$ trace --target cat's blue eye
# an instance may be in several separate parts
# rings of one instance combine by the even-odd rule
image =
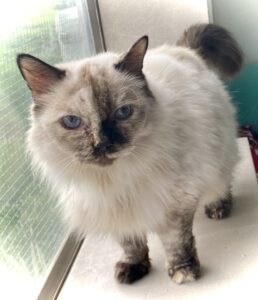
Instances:
[[[133,111],[132,106],[130,105],[125,105],[116,110],[115,114],[115,118],[118,120],[123,120],[127,119],[132,115]]]
[[[68,115],[64,117],[63,116],[62,120],[64,127],[68,129],[74,129],[78,128],[81,124],[81,118],[77,116],[73,115]]]

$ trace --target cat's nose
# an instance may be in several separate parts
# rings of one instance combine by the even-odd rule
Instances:
[[[107,145],[109,145],[105,142],[102,142],[98,143],[96,146],[95,144],[94,150],[94,154],[98,156],[101,155],[105,154],[107,150]]]
[[[108,139],[102,132],[99,136],[99,140],[98,141],[95,145],[94,147],[94,151],[95,155],[102,155],[106,153],[107,149],[108,148],[110,144]]]

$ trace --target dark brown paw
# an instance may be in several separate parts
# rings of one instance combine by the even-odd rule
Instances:
[[[132,264],[120,261],[116,264],[115,271],[115,278],[121,283],[131,284],[148,274],[151,266],[149,260],[147,259],[137,264]]]
[[[228,199],[219,200],[211,203],[205,206],[205,213],[209,219],[216,219],[218,220],[223,219],[229,217],[229,216],[231,212],[233,203],[232,200],[231,196],[230,195]]]
[[[175,283],[180,284],[187,282],[191,282],[197,280],[200,276],[200,266],[199,261],[196,261],[195,259],[190,262],[175,266],[172,267],[168,269],[168,273],[171,278]]]

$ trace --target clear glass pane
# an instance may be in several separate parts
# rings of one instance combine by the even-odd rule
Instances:
[[[78,59],[93,54],[94,50],[87,8],[83,0],[7,0],[0,3],[0,267],[1,299],[35,299],[51,264],[57,253],[66,235],[66,228],[62,225],[54,199],[49,194],[46,187],[31,170],[29,158],[25,153],[25,134],[28,127],[29,106],[31,101],[30,93],[16,66],[16,55],[23,52],[32,54],[52,64],[63,61]]]

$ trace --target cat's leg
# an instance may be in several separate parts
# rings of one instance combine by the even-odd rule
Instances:
[[[167,223],[158,233],[160,238],[162,242],[166,253],[168,274],[172,279],[176,283],[180,284],[184,282],[193,281],[197,279],[200,275],[200,265],[195,245],[195,239],[192,233],[192,227],[193,223],[194,211],[183,211],[177,212],[177,211],[168,215],[168,219]]]
[[[115,276],[117,280],[121,283],[126,283],[130,284],[140,279],[144,276],[148,274],[151,266],[149,258],[149,250],[147,245],[147,241],[146,237],[142,238],[139,238],[124,238],[119,240],[120,245],[121,245],[124,251],[123,258],[116,264],[115,269]]]
[[[229,216],[231,212],[233,204],[231,191],[228,191],[225,196],[218,200],[205,205],[205,214],[206,214],[208,218],[215,219],[221,219],[225,218]]]

